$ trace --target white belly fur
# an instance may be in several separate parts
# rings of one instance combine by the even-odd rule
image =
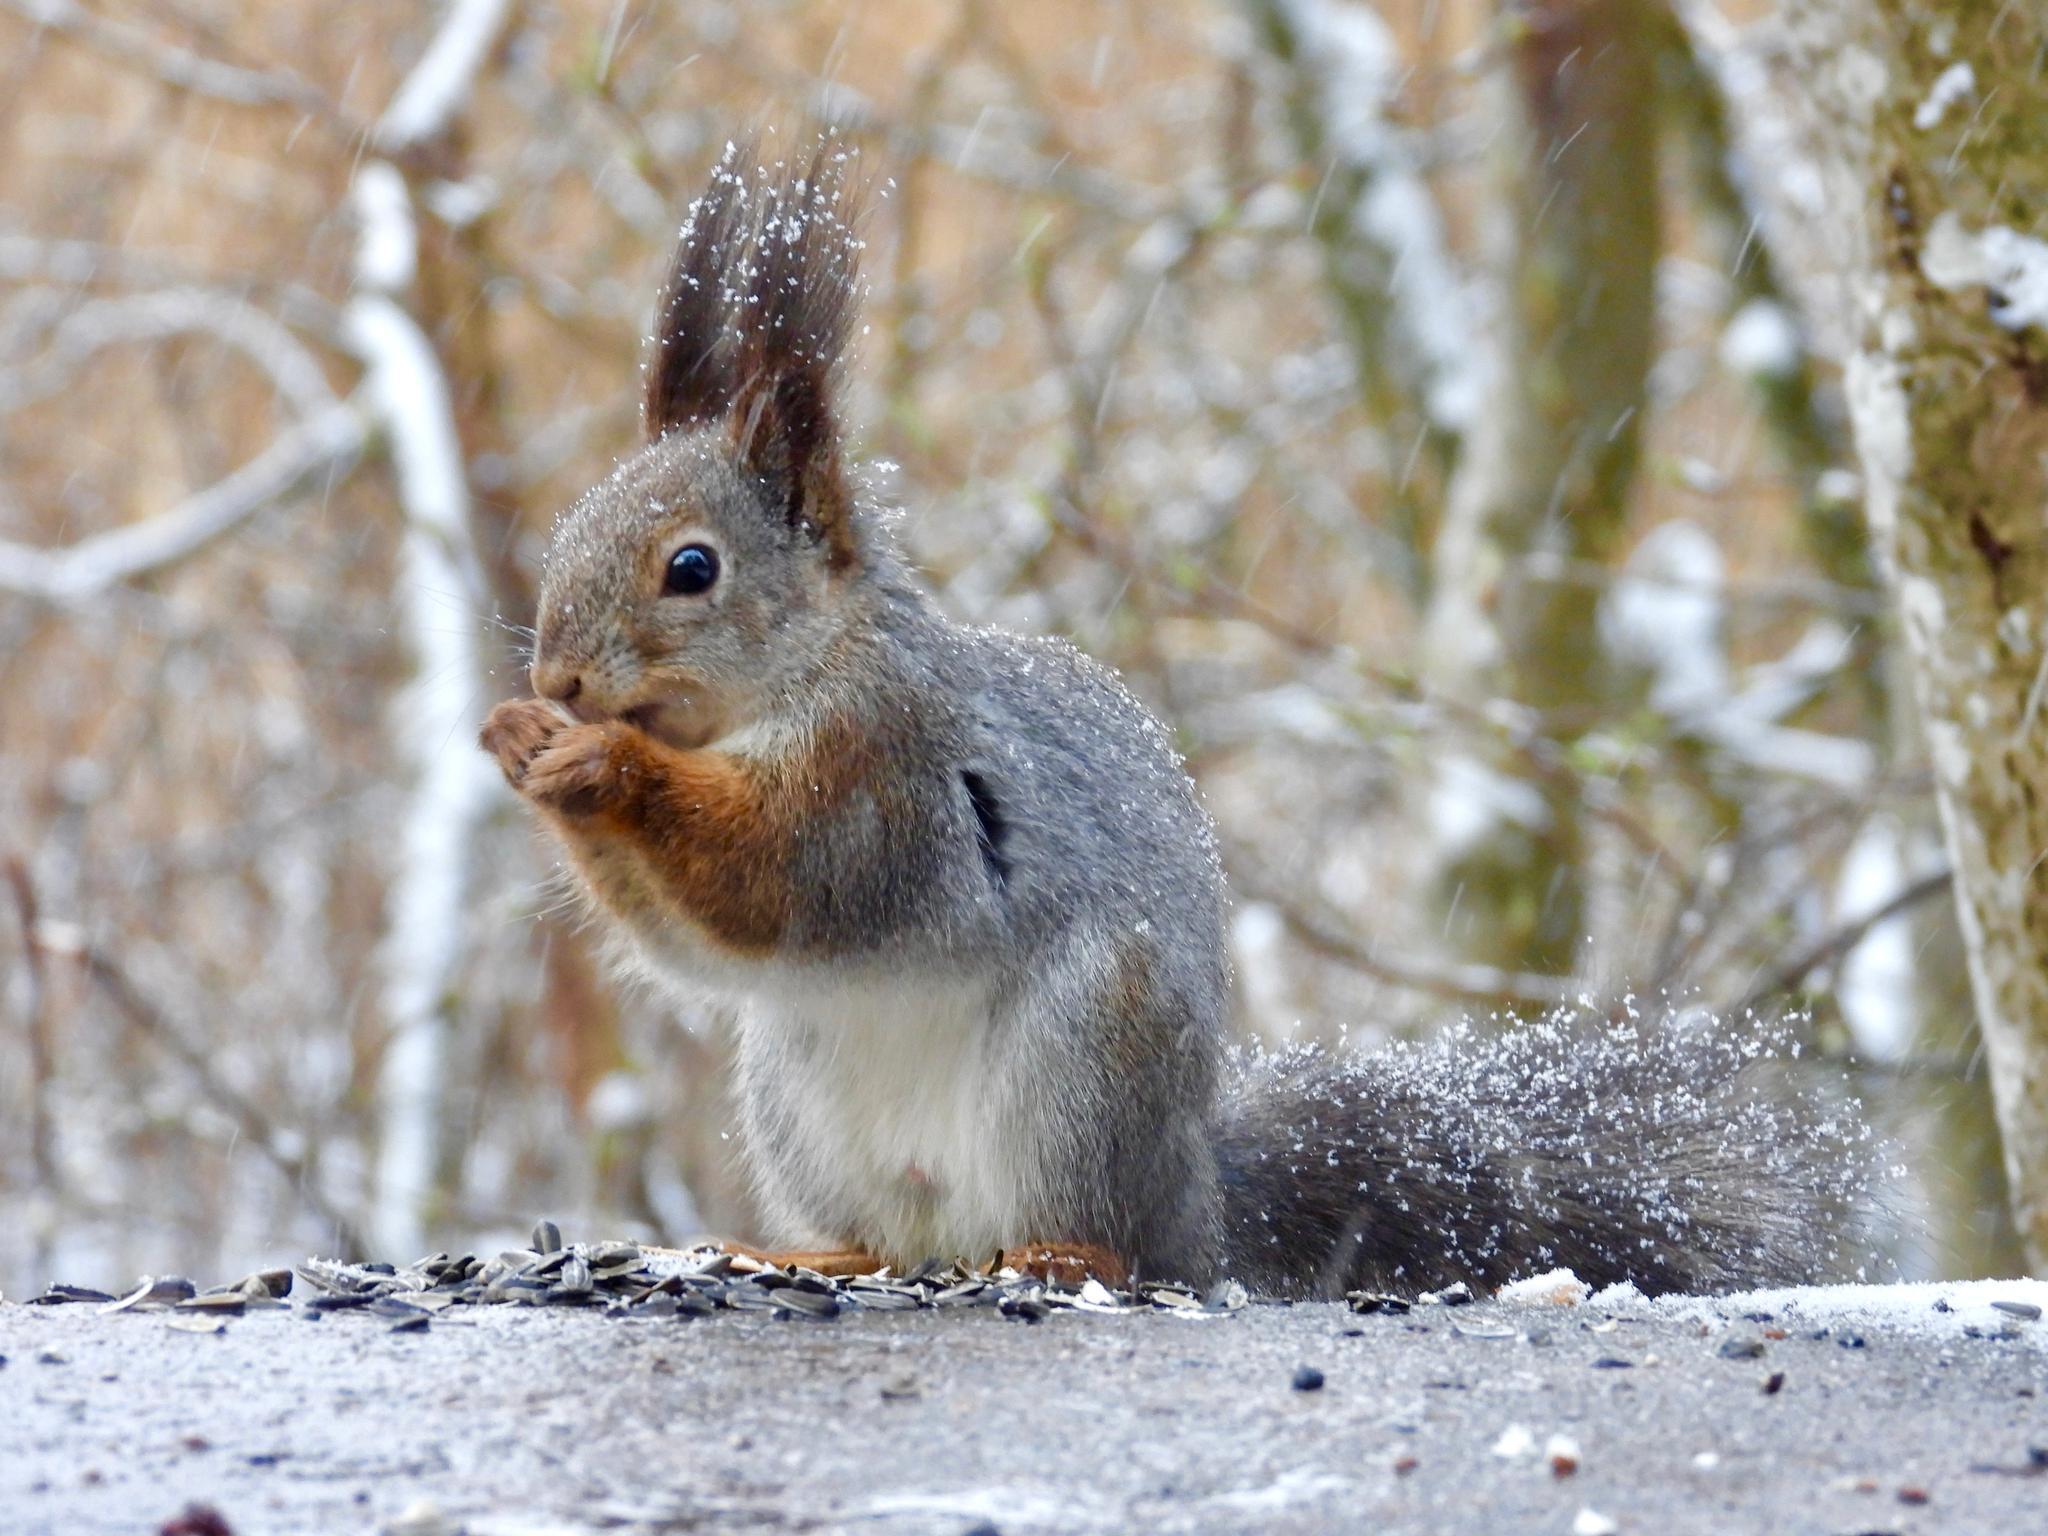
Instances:
[[[842,967],[790,972],[778,967],[776,976],[745,1000],[740,1072],[751,1148],[771,1219],[788,1230],[772,1234],[775,1241],[867,1242],[899,1265],[931,1256],[982,1258],[1029,1237],[1023,1191],[1034,1184],[1032,1135],[1024,1135],[1032,1073],[1004,1059],[1004,1032],[994,1027],[987,983],[976,980],[849,975]],[[779,1105],[788,1128],[778,1136],[767,1131],[762,1106]]]

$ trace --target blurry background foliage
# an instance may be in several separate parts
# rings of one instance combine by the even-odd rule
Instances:
[[[0,0],[0,1232],[0,1287],[181,1269],[210,1279],[296,1250],[490,1245],[546,1211],[584,1235],[750,1229],[729,1156],[720,1019],[675,1017],[606,978],[543,841],[471,748],[476,720],[523,684],[521,646],[548,521],[635,441],[638,365],[658,268],[687,197],[730,135],[793,148],[837,124],[880,191],[865,225],[872,297],[850,393],[855,430],[908,545],[957,617],[1070,636],[1117,667],[1173,728],[1223,833],[1244,1031],[1373,1043],[1556,1005],[1809,1012],[1806,1060],[1852,1077],[1911,1165],[1902,1195],[1929,1223],[1896,1252],[1909,1274],[2012,1270],[2015,1250],[1924,759],[1863,527],[1842,394],[1838,222],[1827,217],[1825,151],[1769,0],[1381,0],[924,0],[751,3]]]

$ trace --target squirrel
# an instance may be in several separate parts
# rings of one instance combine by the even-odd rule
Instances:
[[[1047,1276],[1238,1283],[1275,1299],[1486,1282],[1568,1265],[1586,1282],[1696,1291],[1811,1277],[1852,1185],[1843,1117],[1754,1082],[1744,1046],[1709,1030],[1553,1023],[1356,1056],[1297,1049],[1262,1056],[1231,1047],[1224,882],[1212,828],[1166,732],[1111,672],[1065,643],[954,623],[919,583],[847,452],[838,379],[861,299],[851,153],[826,139],[805,162],[765,168],[730,148],[687,215],[659,300],[644,397],[645,443],[559,516],[544,563],[528,696],[495,707],[480,742],[561,845],[599,919],[644,974],[675,997],[723,996],[737,1004],[737,1100],[746,1166],[778,1250],[741,1250],[838,1274],[990,1254]]]

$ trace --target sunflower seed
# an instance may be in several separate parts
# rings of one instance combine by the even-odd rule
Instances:
[[[30,1299],[28,1304],[46,1306],[80,1303],[110,1303],[117,1299],[111,1294],[91,1288],[58,1283],[52,1283],[43,1294]]]
[[[239,1316],[245,1311],[248,1298],[237,1292],[223,1295],[204,1295],[191,1297],[175,1304],[175,1311],[220,1316]]]
[[[306,1309],[314,1313],[362,1309],[369,1306],[378,1299],[368,1292],[327,1292],[308,1298],[304,1305]]]
[[[100,1315],[108,1315],[141,1307],[169,1306],[192,1298],[196,1291],[192,1281],[182,1276],[158,1277],[144,1277],[135,1289],[118,1300],[110,1301],[99,1308]]]
[[[779,1315],[798,1315],[818,1319],[836,1318],[842,1309],[838,1296],[828,1293],[821,1293],[790,1287],[774,1293]]]
[[[1346,1294],[1346,1302],[1352,1312],[1362,1315],[1382,1313],[1390,1315],[1401,1315],[1411,1311],[1411,1303],[1406,1299],[1391,1295],[1361,1291],[1353,1291]]]

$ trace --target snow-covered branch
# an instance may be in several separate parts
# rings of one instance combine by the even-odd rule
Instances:
[[[1291,115],[1299,150],[1346,184],[1320,188],[1312,225],[1331,248],[1330,280],[1360,343],[1370,351],[1360,367],[1389,370],[1419,403],[1433,427],[1455,439],[1468,429],[1486,394],[1465,288],[1448,248],[1440,212],[1402,135],[1385,116],[1403,68],[1398,45],[1380,16],[1364,5],[1335,0],[1255,0],[1252,9],[1274,52],[1293,68],[1303,87]]]
[[[402,301],[419,265],[415,213],[406,184],[393,164],[372,158],[359,166],[351,196],[360,232],[355,263],[358,290],[344,317],[345,334],[369,371],[364,386],[391,451],[404,521],[398,596],[416,672],[393,722],[398,755],[410,768],[410,799],[389,876],[384,947],[386,1043],[378,1091],[381,1132],[371,1224],[387,1251],[417,1253],[439,1183],[452,994],[467,947],[467,885],[473,835],[490,799],[493,780],[472,745],[480,722],[483,664],[478,630],[485,589],[471,535],[467,471],[446,376],[432,343]],[[455,0],[440,32],[381,120],[376,142],[394,152],[441,136],[460,107],[505,18],[503,0]]]
[[[478,73],[495,44],[509,13],[508,0],[452,0],[442,25],[379,119],[374,134],[375,146],[387,153],[398,153],[442,136],[464,105]]]
[[[341,464],[359,451],[367,431],[362,412],[355,404],[337,402],[285,431],[262,452],[222,480],[158,515],[88,537],[59,551],[0,541],[0,589],[59,603],[77,602],[125,581],[186,559],[263,507],[271,504],[309,477]]]
[[[244,106],[287,104],[330,117],[335,108],[301,77],[286,71],[246,67],[214,59],[158,37],[148,29],[89,9],[73,0],[0,0],[7,8],[37,26],[70,36],[86,46],[136,67],[181,90]]]
[[[10,369],[0,380],[0,411],[14,410],[65,388],[78,367],[99,352],[118,345],[145,344],[180,335],[204,335],[235,349],[267,373],[276,389],[302,418],[330,409],[338,402],[317,359],[281,322],[240,298],[197,287],[176,287],[75,303],[70,295],[48,290],[23,295],[28,306],[43,299],[51,314],[46,355],[33,365]]]
[[[0,410],[16,409],[67,388],[78,368],[97,353],[116,345],[145,344],[178,335],[203,335],[235,349],[263,370],[299,419],[264,450],[218,482],[160,514],[92,535],[57,550],[0,540],[0,589],[59,603],[78,601],[122,582],[184,560],[315,473],[333,468],[359,451],[367,431],[360,409],[336,398],[318,361],[285,326],[263,311],[237,298],[200,288],[180,287],[72,303],[69,294],[32,290],[23,296],[27,335],[46,330],[48,342],[37,362],[0,374]],[[33,324],[33,309],[40,300],[52,317],[44,327]]]

